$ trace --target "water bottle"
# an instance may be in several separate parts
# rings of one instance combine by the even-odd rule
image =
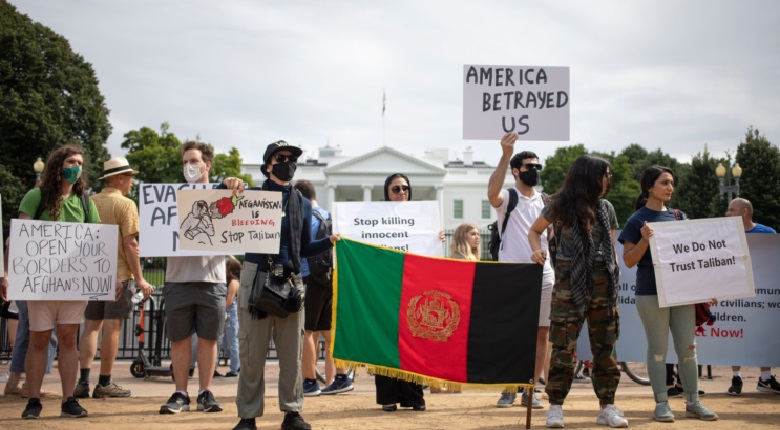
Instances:
[[[137,290],[135,294],[131,297],[131,302],[134,304],[140,304],[144,299],[144,295],[142,291],[141,290]]]

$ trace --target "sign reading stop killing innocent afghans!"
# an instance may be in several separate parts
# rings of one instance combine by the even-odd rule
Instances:
[[[557,141],[568,141],[570,125],[569,68],[564,67],[464,65],[463,78],[464,89],[463,106],[463,139],[496,140],[506,133],[515,132],[524,140]]]
[[[12,300],[83,300],[114,301],[116,296],[118,237],[118,225],[57,222],[14,219],[11,222],[9,259],[8,263],[9,281],[8,297]]]
[[[280,245],[281,218],[285,209],[282,205],[282,196],[281,192],[265,191],[248,191],[234,195],[231,190],[180,190],[177,194],[180,245],[183,249],[196,250],[218,250],[224,253],[255,253],[278,254]]]
[[[441,226],[438,201],[412,201],[410,202],[338,202],[334,204],[333,231],[351,239],[388,247],[401,251],[430,256],[444,256],[440,236]]]
[[[754,281],[751,262],[741,218],[737,217],[726,217],[712,219],[690,220],[682,222],[665,222],[648,224],[654,231],[650,244],[655,273],[659,304],[662,307],[705,302],[713,298],[720,300],[755,297]]]

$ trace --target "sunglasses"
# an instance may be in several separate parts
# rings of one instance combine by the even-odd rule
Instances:
[[[403,186],[393,186],[391,189],[391,191],[395,194],[399,194],[403,191],[408,193],[410,189],[410,187],[405,185]]]
[[[527,170],[538,170],[536,171],[542,170],[543,167],[542,164],[532,163],[527,163],[523,165],[525,166]]]
[[[278,163],[280,163],[288,161],[294,163],[298,162],[297,161],[298,157],[292,155],[274,154],[272,158]]]

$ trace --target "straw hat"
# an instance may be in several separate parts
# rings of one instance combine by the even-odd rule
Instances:
[[[126,158],[122,157],[117,157],[109,160],[104,163],[104,175],[98,179],[104,179],[108,177],[129,172],[133,174],[138,174],[139,172],[131,168]]]

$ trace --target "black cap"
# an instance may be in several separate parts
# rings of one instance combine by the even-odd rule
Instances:
[[[276,152],[283,151],[288,151],[292,153],[295,157],[300,157],[302,154],[302,149],[299,147],[290,144],[283,140],[279,140],[281,141],[274,142],[268,145],[264,155],[263,160],[264,164],[269,164],[271,158]]]

